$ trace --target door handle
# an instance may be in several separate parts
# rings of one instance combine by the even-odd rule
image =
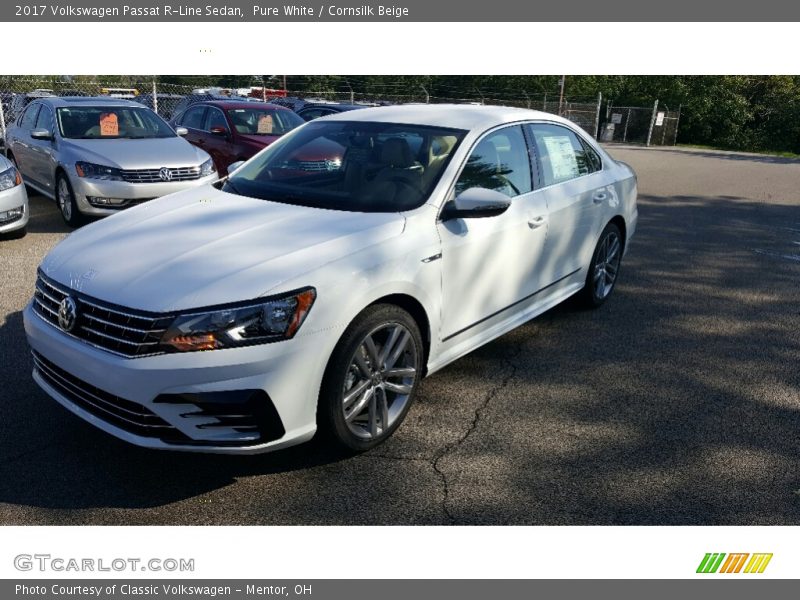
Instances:
[[[593,197],[592,200],[594,204],[599,204],[605,201],[608,197],[607,193],[605,192],[596,192]]]
[[[538,216],[528,220],[528,225],[531,229],[535,229],[540,227],[545,224],[547,219],[543,216]]]

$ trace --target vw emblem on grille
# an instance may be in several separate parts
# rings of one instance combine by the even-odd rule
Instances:
[[[159,170],[159,176],[161,180],[167,182],[172,180],[173,174],[172,172],[169,168],[163,167]]]
[[[77,319],[77,306],[74,300],[70,296],[66,296],[60,303],[58,309],[58,321],[59,325],[65,332],[69,332],[73,329]]]

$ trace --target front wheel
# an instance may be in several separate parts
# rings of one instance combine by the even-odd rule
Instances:
[[[619,271],[622,255],[622,239],[620,230],[615,224],[609,223],[603,231],[594,252],[587,275],[585,286],[582,291],[582,298],[585,304],[592,308],[599,307],[607,300],[614,288]]]
[[[83,222],[83,215],[79,211],[71,185],[65,174],[61,173],[57,176],[56,187],[56,195],[58,207],[63,219],[68,226],[75,228],[80,226]]]
[[[355,451],[366,451],[382,443],[397,429],[411,407],[422,370],[423,347],[418,325],[405,310],[393,305],[375,305],[367,308],[349,326],[336,346],[325,373],[320,397],[319,418],[321,431],[339,445]]]

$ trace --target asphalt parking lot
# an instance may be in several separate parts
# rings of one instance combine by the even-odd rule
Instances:
[[[31,295],[38,262],[67,231],[52,201],[33,195],[28,237],[0,242],[0,523],[7,524],[648,524],[800,524],[800,162],[781,158],[689,149],[614,147],[610,151],[637,169],[640,187],[640,223],[612,299],[598,311],[585,311],[568,302],[424,380],[417,403],[402,428],[384,446],[361,456],[337,455],[317,443],[256,457],[229,457],[153,452],[127,445],[79,420],[42,393],[30,378],[32,366],[22,327],[21,311]]]

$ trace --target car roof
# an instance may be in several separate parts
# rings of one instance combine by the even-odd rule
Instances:
[[[340,111],[347,111],[375,106],[370,104],[352,104],[332,102],[307,102],[297,109],[298,111],[307,109],[308,108],[315,108],[320,107],[336,109]]]
[[[227,100],[207,100],[205,101],[197,102],[192,105],[207,105],[230,109],[231,108],[235,108],[250,109],[261,106],[268,109],[276,109],[291,112],[289,108],[280,105],[276,105],[257,101]]]
[[[527,120],[547,120],[572,125],[569,121],[553,114],[521,108],[483,105],[437,104],[405,104],[389,106],[370,107],[355,111],[324,116],[324,120],[359,121],[372,121],[443,127],[467,130],[484,130],[497,125]]]
[[[122,99],[104,96],[84,97],[82,96],[48,97],[38,98],[35,100],[45,102],[54,107],[87,106],[128,106],[142,108],[141,104],[132,100]]]

